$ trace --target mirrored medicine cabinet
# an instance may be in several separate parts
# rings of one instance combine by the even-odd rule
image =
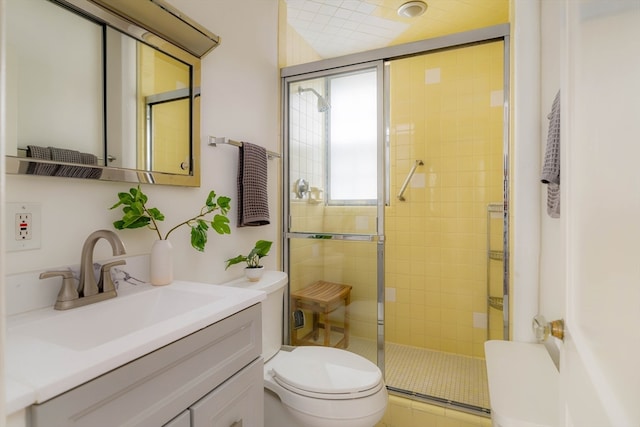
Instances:
[[[7,173],[39,175],[188,186],[200,186],[199,143],[200,115],[200,58],[220,43],[218,37],[193,22],[161,0],[7,0],[7,86],[6,98],[7,110],[6,149]]]

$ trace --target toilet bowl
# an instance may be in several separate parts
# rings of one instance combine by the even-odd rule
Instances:
[[[277,418],[278,406],[282,406],[297,423],[292,425],[315,427],[372,427],[382,418],[387,404],[387,392],[379,369],[373,363],[362,357],[344,350],[325,347],[297,347],[290,351],[281,350],[265,364],[265,388],[275,394],[280,401],[265,402],[266,411],[273,411],[265,418],[265,426],[283,426],[276,422]]]
[[[282,346],[284,290],[288,281],[286,273],[268,270],[259,282],[250,282],[246,279],[238,279],[225,285],[262,290],[267,293],[267,299],[262,302],[262,315],[265,403],[264,427],[372,427],[381,419],[387,406],[388,396],[382,374],[377,366],[362,356],[337,348],[315,346],[293,347]]]

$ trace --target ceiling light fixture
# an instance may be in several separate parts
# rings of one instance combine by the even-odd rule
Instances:
[[[411,1],[401,5],[397,10],[397,14],[402,17],[411,18],[417,17],[421,15],[425,12],[427,8],[427,4],[421,1]]]

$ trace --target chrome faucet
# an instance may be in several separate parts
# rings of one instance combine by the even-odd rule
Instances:
[[[45,272],[40,275],[40,279],[58,276],[63,276],[63,281],[54,309],[63,310],[86,305],[118,296],[109,270],[114,266],[126,264],[126,260],[118,260],[104,264],[101,268],[100,278],[97,283],[93,269],[93,254],[96,243],[103,238],[108,241],[111,245],[114,256],[126,254],[124,245],[115,232],[108,230],[98,230],[89,235],[83,246],[81,257],[81,266],[79,282],[76,288],[71,270]]]

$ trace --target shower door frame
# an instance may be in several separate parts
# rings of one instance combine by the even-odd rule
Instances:
[[[510,283],[509,234],[510,155],[510,24],[501,24],[495,26],[394,46],[308,63],[281,68],[283,154],[283,183],[286,195],[290,186],[288,173],[289,169],[287,150],[289,146],[288,111],[288,83],[339,73],[352,67],[362,67],[367,64],[382,63],[406,57],[426,54],[440,50],[469,46],[473,44],[500,41],[504,42],[503,91],[503,271],[503,339],[510,340]],[[378,366],[385,373],[384,336],[384,209],[388,200],[389,122],[387,91],[389,88],[388,75],[383,64],[381,74],[384,80],[383,89],[378,97],[383,113],[379,137],[384,138],[377,164],[385,172],[378,179],[383,179],[384,183],[379,183],[378,216],[378,268],[377,322],[378,340],[377,344]],[[282,245],[284,249],[283,260],[285,271],[289,271],[288,238],[294,236],[288,232],[289,218],[289,196],[283,197],[283,226]],[[289,297],[287,289],[284,316],[284,334],[285,342],[289,342]],[[345,239],[356,238],[344,235]]]
[[[289,174],[289,87],[291,83],[358,72],[363,70],[376,69],[376,79],[377,117],[378,129],[376,133],[377,171],[383,171],[387,170],[385,148],[387,144],[386,139],[384,99],[384,63],[382,59],[349,65],[336,68],[286,76],[282,75],[283,159],[283,188],[290,189],[292,184]],[[385,174],[377,173],[376,224],[376,234],[321,233],[330,236],[334,240],[369,242],[376,242],[376,268],[377,272],[376,297],[377,326],[376,330],[377,362],[383,373],[384,349],[384,239]],[[284,271],[290,273],[290,263],[289,238],[308,238],[318,234],[317,232],[289,232],[291,226],[289,205],[290,201],[290,192],[285,190],[283,198],[283,231],[282,242]],[[290,330],[290,286],[285,290],[284,314],[284,326],[283,337],[285,343],[291,343]]]

